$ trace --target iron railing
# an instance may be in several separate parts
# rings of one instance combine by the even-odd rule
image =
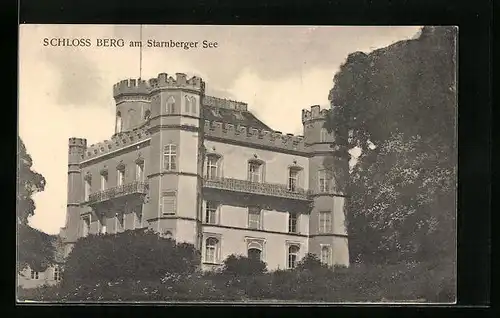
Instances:
[[[136,182],[129,183],[124,185],[118,186],[90,194],[87,202],[90,204],[94,204],[116,198],[122,197],[133,194],[146,194],[148,189],[148,184],[145,182],[134,181]]]
[[[311,201],[310,200],[311,191],[296,187],[293,191],[288,188],[287,185],[279,184],[256,182],[245,180],[229,178],[205,178],[204,183],[204,187],[246,193],[250,193],[262,195],[273,196],[282,198]]]

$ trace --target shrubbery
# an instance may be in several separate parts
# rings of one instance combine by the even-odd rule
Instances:
[[[242,256],[231,255],[224,261],[224,265],[219,271],[204,273],[197,269],[200,254],[189,244],[179,244],[150,232],[126,232],[118,235],[92,236],[79,240],[67,261],[62,285],[27,290],[19,289],[18,299],[22,300],[55,301],[71,302],[90,301],[229,301],[262,300],[319,301],[335,302],[423,300],[437,302],[453,302],[455,292],[453,263],[415,263],[381,266],[354,265],[350,268],[327,268],[314,255],[309,254],[297,264],[296,269],[267,272],[266,263]]]

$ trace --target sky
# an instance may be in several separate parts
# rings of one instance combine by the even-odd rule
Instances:
[[[357,51],[368,52],[417,35],[420,27],[366,27],[244,26],[142,26],[142,41],[200,41],[196,49],[142,47],[142,68],[140,68],[141,49],[129,46],[129,42],[141,40],[141,27],[122,25],[21,25],[19,35],[19,134],[33,159],[33,169],[43,175],[47,182],[45,190],[34,197],[36,206],[35,215],[29,219],[30,225],[49,234],[57,234],[65,222],[67,191],[67,157],[68,137],[86,138],[89,145],[108,139],[114,134],[115,105],[112,94],[112,85],[126,78],[152,78],[161,73],[174,74],[179,72],[203,77],[208,95],[246,102],[250,111],[272,128],[285,133],[302,134],[301,110],[317,104],[329,108],[328,94],[333,85],[333,77],[349,54]],[[44,38],[87,39],[93,44],[89,47],[44,46]],[[123,39],[125,47],[96,47],[97,39]],[[217,48],[200,48],[203,40],[219,43]]]

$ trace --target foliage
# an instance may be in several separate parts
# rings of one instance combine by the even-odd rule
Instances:
[[[94,235],[79,239],[66,261],[64,273],[64,277],[71,277],[67,280],[63,279],[64,283],[78,284],[82,282],[116,281],[122,279],[145,280],[158,279],[168,274],[180,274],[185,275],[195,272],[200,262],[200,254],[192,245],[185,243],[178,244],[173,240],[162,237],[151,231],[126,231],[120,234]]]
[[[18,298],[22,300],[83,301],[230,301],[256,300],[269,301],[355,302],[406,301],[451,302],[455,301],[454,265],[428,262],[424,263],[402,263],[394,265],[361,265],[350,268],[339,269],[326,276],[322,271],[300,270],[278,270],[273,272],[251,276],[228,276],[222,273],[207,275],[195,272],[191,274],[169,274],[159,278],[150,278],[146,280],[120,279],[112,281],[82,282],[74,286],[64,285],[25,290],[21,288],[18,292]]]
[[[230,255],[224,260],[224,264],[222,272],[227,275],[238,276],[248,276],[265,273],[267,270],[267,264],[259,259],[250,258],[245,256],[237,255]]]
[[[25,145],[18,135],[18,151],[17,155],[18,159],[17,172],[17,195],[16,199],[17,207],[17,219],[19,223],[26,225],[30,216],[34,215],[35,208],[35,204],[32,197],[36,193],[44,190],[46,183],[45,178],[40,174],[32,170],[33,161],[31,157],[27,152]]]
[[[18,224],[17,233],[17,272],[19,272],[29,266],[32,269],[40,272],[46,270],[47,267],[55,262],[55,245],[56,237],[52,236],[23,224]]]
[[[362,153],[352,171],[347,190],[350,196],[347,205],[347,223],[350,236],[350,252],[353,262],[365,262],[380,263],[431,259],[444,256],[451,261],[454,257],[455,243],[456,129],[455,125],[456,99],[455,64],[456,60],[455,43],[456,29],[445,27],[424,27],[419,38],[400,42],[368,54],[358,52],[350,55],[334,78],[335,84],[329,95],[332,107],[326,127],[336,132],[337,142],[347,144],[348,148],[359,147]]]

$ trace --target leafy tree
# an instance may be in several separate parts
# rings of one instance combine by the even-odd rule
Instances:
[[[20,272],[29,266],[32,269],[40,272],[46,270],[46,268],[55,262],[55,252],[56,236],[52,236],[23,224],[19,224],[17,231],[17,242],[18,246],[17,261],[17,271]]]
[[[336,134],[337,143],[347,145],[347,149],[358,147],[362,153],[351,173],[347,190],[350,196],[347,205],[347,220],[352,261],[386,262],[430,259],[447,255],[454,258],[455,240],[456,130],[456,45],[456,29],[451,27],[424,27],[418,38],[399,42],[368,54],[357,52],[350,55],[334,78],[334,86],[329,95],[332,105],[326,127]]]
[[[31,228],[28,224],[28,218],[34,214],[35,206],[32,196],[36,193],[44,190],[46,182],[42,175],[32,170],[32,158],[27,152],[25,145],[18,135],[18,145],[17,186],[17,194],[16,198],[17,218],[18,223],[17,230],[17,245],[18,249],[17,262],[17,271],[19,272],[29,266],[34,270],[39,271],[44,271],[50,264],[54,262],[55,242],[55,237],[49,235],[38,230]]]
[[[35,206],[32,196],[36,193],[44,190],[46,183],[45,178],[40,174],[32,170],[32,164],[33,164],[31,156],[27,152],[26,148],[20,137],[18,135],[18,151],[17,158],[18,156],[17,175],[17,217],[18,223],[24,224],[28,224],[28,218],[34,214]]]
[[[114,282],[120,280],[158,280],[170,275],[178,276],[193,273],[198,268],[200,261],[200,255],[193,245],[185,243],[177,243],[170,239],[162,237],[149,229],[148,231],[127,231],[118,234],[92,235],[78,240],[66,261],[63,282],[77,283],[102,282]]]

